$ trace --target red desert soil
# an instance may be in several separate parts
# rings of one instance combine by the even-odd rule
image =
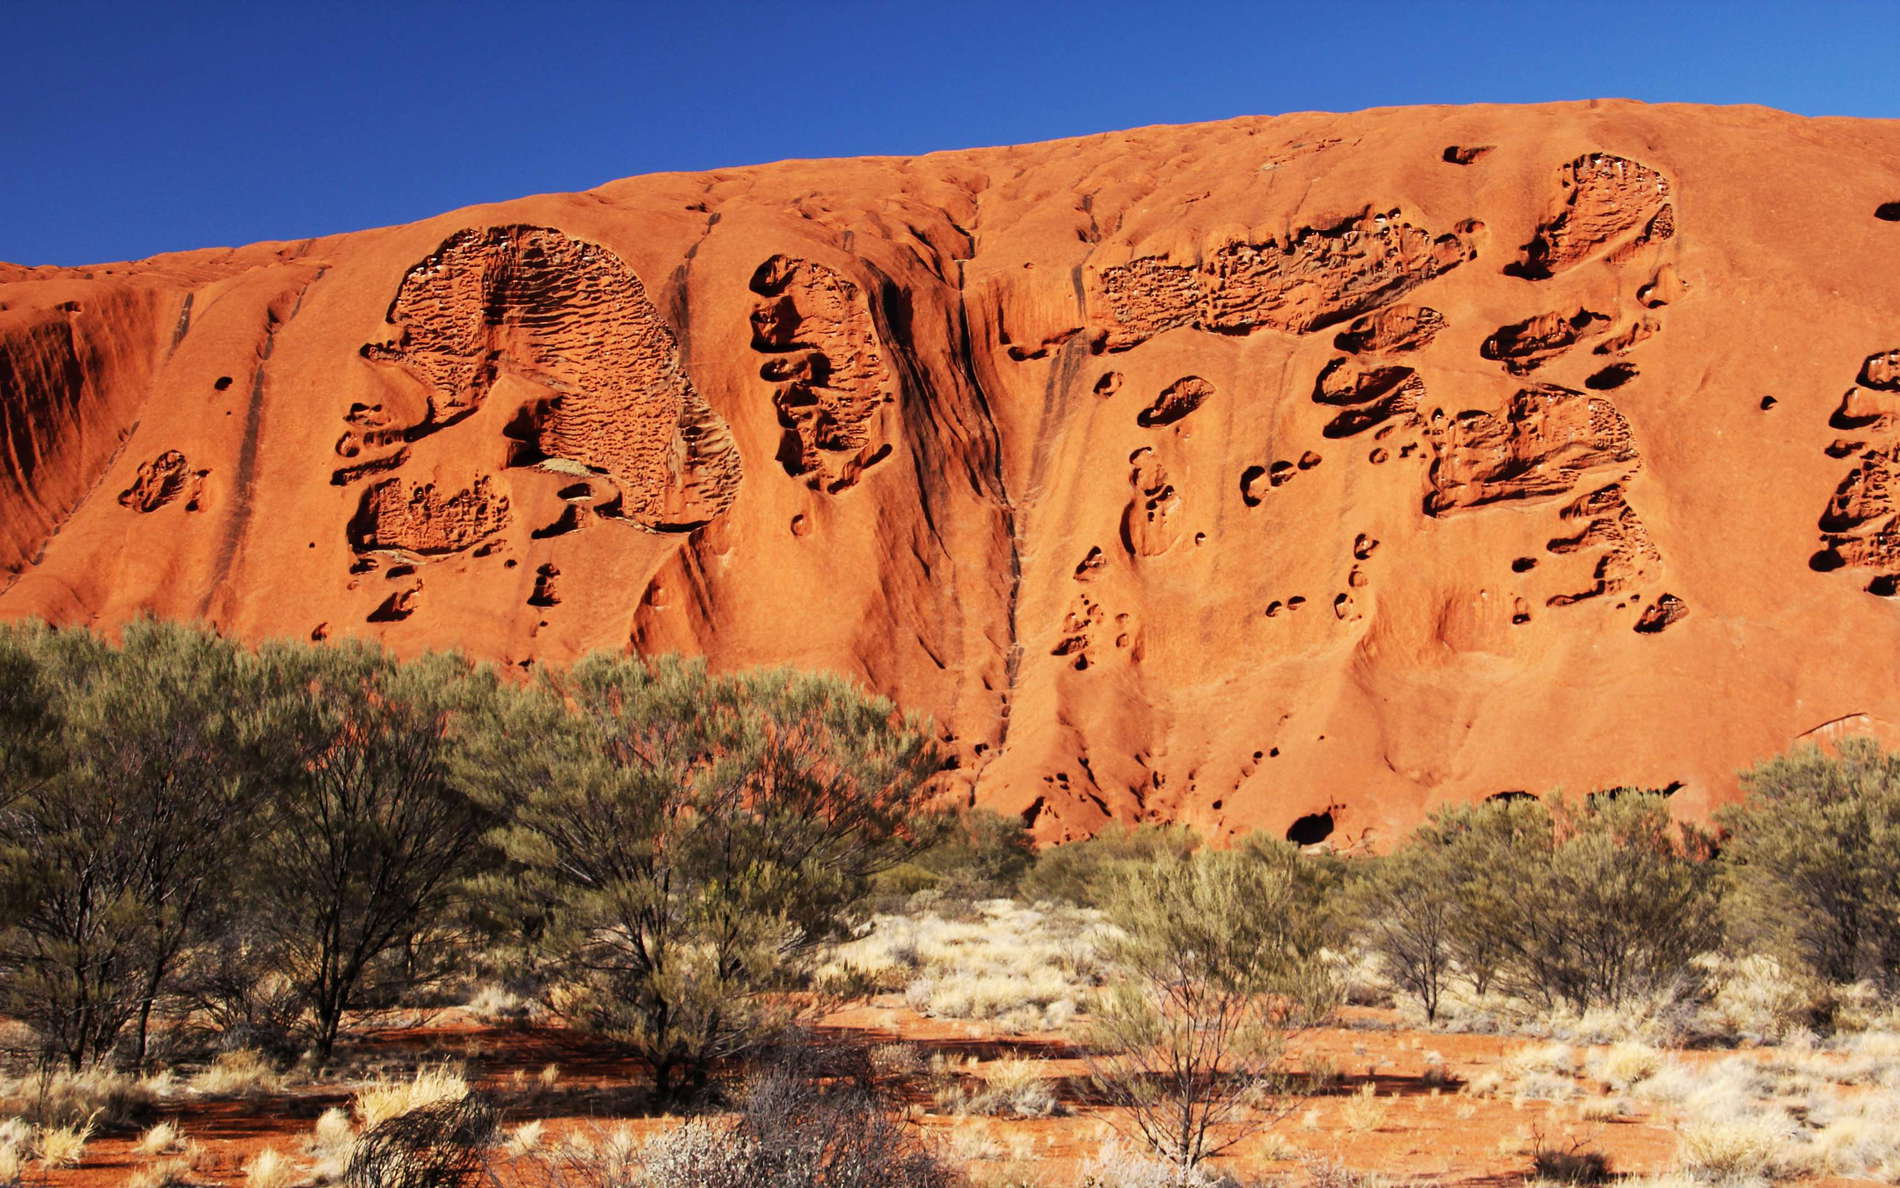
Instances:
[[[1606,1122],[1580,1119],[1576,1103],[1524,1102],[1461,1093],[1457,1083],[1499,1066],[1510,1052],[1542,1041],[1395,1029],[1389,1011],[1347,1008],[1343,1016],[1376,1027],[1330,1027],[1299,1037],[1286,1067],[1304,1069],[1318,1056],[1340,1072],[1340,1085],[1326,1094],[1299,1100],[1272,1132],[1303,1157],[1329,1159],[1405,1182],[1453,1185],[1521,1184],[1534,1135],[1560,1147],[1575,1138],[1609,1155],[1618,1172],[1655,1172],[1667,1168],[1675,1149],[1674,1132],[1639,1102],[1628,1117]],[[451,1012],[427,1026],[374,1034],[368,1057],[385,1056],[398,1077],[419,1061],[465,1060],[471,1081],[497,1094],[507,1124],[544,1117],[550,1141],[567,1133],[601,1134],[626,1124],[642,1135],[672,1125],[674,1120],[640,1116],[637,1066],[583,1036],[558,1030],[470,1025]],[[914,1043],[922,1052],[974,1057],[979,1077],[991,1061],[1011,1057],[1035,1059],[1042,1074],[1056,1079],[1068,1114],[1048,1119],[956,1118],[936,1115],[920,1082],[909,1087],[916,1123],[947,1141],[956,1130],[988,1136],[995,1155],[1024,1159],[1040,1182],[1067,1183],[1113,1133],[1101,1108],[1087,1104],[1085,1068],[1061,1035],[1005,1035],[982,1025],[922,1018],[904,1007],[874,1006],[844,1012],[827,1021],[826,1033],[845,1043]],[[176,1101],[159,1112],[204,1147],[197,1182],[240,1184],[245,1161],[265,1146],[300,1159],[321,1110],[349,1103],[347,1090],[307,1088],[245,1101]],[[118,1188],[128,1174],[155,1161],[134,1151],[137,1135],[119,1135],[90,1143],[82,1168],[46,1174],[53,1188]],[[1262,1158],[1260,1140],[1250,1140],[1219,1163],[1230,1172],[1249,1175],[1299,1171],[1297,1160]],[[1377,1120],[1351,1122],[1356,1095],[1369,1083],[1385,1108]],[[1454,1084],[1438,1090],[1427,1084],[1428,1052],[1440,1057]],[[554,1090],[536,1089],[538,1074],[551,1062],[562,1070]],[[1578,1089],[1585,1097],[1602,1087],[1581,1076]],[[1001,1159],[974,1164],[976,1172],[1000,1170]]]
[[[1900,539],[1891,480],[1900,462],[1900,224],[1876,214],[1900,198],[1900,124],[1732,108],[1595,103],[1285,115],[903,159],[815,161],[643,178],[449,213],[407,226],[82,268],[0,268],[0,613],[108,628],[140,613],[204,619],[245,638],[371,636],[404,653],[452,646],[519,667],[603,648],[704,653],[722,667],[775,663],[839,670],[938,718],[977,801],[1026,816],[1045,842],[1093,832],[1109,817],[1182,820],[1213,833],[1308,824],[1342,842],[1389,840],[1435,805],[1519,790],[1673,785],[1691,816],[1735,796],[1735,771],[1806,736],[1898,722]]]

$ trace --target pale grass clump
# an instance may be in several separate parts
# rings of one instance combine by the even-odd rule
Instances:
[[[26,1163],[30,1155],[32,1128],[24,1119],[13,1117],[0,1122],[0,1188],[12,1188],[22,1180]]]
[[[161,1121],[144,1131],[134,1149],[143,1156],[154,1157],[169,1154],[181,1149],[183,1145],[182,1133],[173,1121]]]
[[[1379,1174],[1357,1170],[1334,1157],[1310,1159],[1305,1165],[1305,1188],[1385,1188],[1387,1180]]]
[[[150,1163],[131,1174],[124,1183],[124,1188],[181,1188],[194,1182],[196,1167],[195,1153],[182,1157],[166,1158]]]
[[[355,1095],[355,1111],[364,1129],[372,1129],[384,1121],[439,1102],[459,1101],[467,1096],[469,1088],[461,1069],[447,1064],[417,1069],[409,1081],[378,1081],[360,1088]]]
[[[1045,1117],[1059,1112],[1060,1107],[1051,1083],[1036,1061],[1016,1057],[996,1061],[985,1072],[986,1086],[972,1103],[971,1112],[1022,1118]]]
[[[1900,1095],[1883,1091],[1848,1094],[1834,1093],[1810,1110],[1805,1122],[1816,1129],[1810,1134],[1813,1170],[1833,1175],[1880,1179],[1889,1182],[1900,1179],[1900,1128],[1895,1128],[1893,1119],[1900,1114]]]
[[[1377,1097],[1375,1086],[1369,1083],[1364,1086],[1343,1105],[1339,1111],[1341,1122],[1350,1133],[1359,1134],[1377,1131],[1384,1123],[1389,1112],[1390,1102]]]
[[[574,1182],[590,1185],[594,1188],[650,1188],[641,1162],[646,1148],[630,1127],[622,1125],[611,1131],[596,1131],[592,1134],[571,1134],[546,1158]]]
[[[1061,1112],[1051,1084],[1034,1060],[1015,1058],[1000,1059],[981,1071],[973,1057],[957,1057],[940,1054],[932,1057],[929,1066],[933,1099],[939,1113],[949,1115],[1009,1116],[1019,1118],[1045,1117]]]
[[[1655,1074],[1633,1086],[1632,1091],[1637,1096],[1675,1107],[1686,1117],[1725,1119],[1749,1114],[1760,1103],[1773,1095],[1774,1087],[1759,1064],[1745,1057],[1731,1056],[1719,1061],[1692,1068],[1678,1061],[1665,1061]]]
[[[296,1169],[290,1160],[273,1147],[266,1147],[254,1154],[244,1167],[246,1188],[289,1188],[297,1179]]]
[[[1275,1131],[1269,1131],[1260,1136],[1252,1151],[1254,1157],[1267,1162],[1291,1162],[1304,1157],[1304,1150],[1285,1136]]]
[[[545,1122],[539,1118],[518,1124],[508,1135],[503,1145],[504,1152],[511,1157],[523,1157],[533,1153],[542,1147],[545,1137]]]
[[[1536,1101],[1563,1102],[1576,1098],[1580,1092],[1574,1080],[1566,1075],[1537,1072],[1531,1072],[1519,1076],[1512,1095],[1514,1103],[1520,1104]]]
[[[485,983],[477,988],[464,1005],[464,1010],[483,1021],[493,1023],[530,1021],[542,1013],[539,1004],[496,983]]]
[[[97,1065],[77,1072],[60,1070],[50,1074],[0,1081],[0,1115],[18,1115],[42,1125],[69,1126],[87,1122],[113,1127],[126,1125],[151,1109],[157,1099],[153,1086],[124,1073]]]
[[[1577,1105],[1578,1117],[1586,1121],[1614,1121],[1634,1114],[1633,1104],[1624,1098],[1606,1095],[1601,1095],[1586,1099]]]
[[[190,1079],[189,1088],[196,1094],[213,1097],[251,1097],[278,1092],[284,1087],[284,1077],[261,1052],[251,1049],[240,1049],[219,1054],[208,1067]]]
[[[954,1164],[961,1165],[999,1160],[1005,1157],[1006,1150],[992,1135],[988,1126],[976,1119],[965,1116],[956,1119],[948,1128],[948,1134],[940,1143],[942,1153]]]
[[[312,1161],[313,1177],[320,1182],[328,1183],[342,1180],[354,1153],[356,1136],[348,1113],[341,1108],[332,1107],[319,1116],[314,1126],[313,1137],[305,1149]]]
[[[1807,1070],[1839,1084],[1872,1085],[1888,1088],[1900,1088],[1900,1032],[1888,1030],[1868,1030],[1839,1035],[1823,1048],[1815,1052]]]
[[[1506,1077],[1501,1070],[1491,1069],[1473,1075],[1464,1083],[1463,1092],[1471,1096],[1488,1098],[1500,1096],[1506,1085]]]
[[[1623,1041],[1592,1055],[1586,1062],[1586,1069],[1589,1075],[1614,1090],[1623,1091],[1655,1074],[1661,1066],[1662,1057],[1655,1048],[1641,1042]]]
[[[1203,1168],[1185,1169],[1164,1161],[1137,1153],[1118,1142],[1111,1141],[1102,1145],[1095,1154],[1081,1169],[1076,1183],[1078,1188],[1214,1188],[1222,1182],[1214,1173]]]
[[[58,1126],[42,1126],[36,1131],[33,1141],[34,1159],[47,1168],[69,1168],[79,1166],[94,1131],[92,1121]]]
[[[905,1080],[921,1075],[928,1066],[920,1048],[916,1044],[896,1042],[876,1045],[869,1052],[869,1062],[874,1073],[880,1076],[898,1080]]]
[[[1794,1038],[1811,1036],[1810,1022],[1830,995],[1828,989],[1804,974],[1784,966],[1772,956],[1760,954],[1732,957],[1711,953],[1697,959],[1707,987],[1707,999],[1700,1011],[1699,1025],[1711,1033],[1758,1041],[1786,1042]]]
[[[1520,1078],[1528,1074],[1570,1076],[1576,1072],[1576,1053],[1570,1045],[1561,1042],[1520,1048],[1510,1053],[1504,1060],[1504,1069]]]
[[[1677,1168],[1703,1182],[1723,1184],[1756,1183],[1800,1174],[1806,1163],[1795,1124],[1784,1114],[1763,1111],[1747,1113],[1724,1119],[1700,1118],[1683,1123],[1678,1129]]]
[[[877,984],[903,987],[907,1003],[920,1012],[937,1017],[995,1021],[1005,1029],[1019,1032],[1060,1029],[1107,976],[1100,955],[1102,941],[1114,933],[1097,910],[1026,906],[1006,899],[979,902],[973,921],[935,916],[878,915],[863,934],[837,947],[819,977],[867,976]]]

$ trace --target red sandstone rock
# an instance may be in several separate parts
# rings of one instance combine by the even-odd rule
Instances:
[[[723,667],[777,662],[843,671],[939,719],[977,801],[1027,816],[1046,840],[1082,835],[1112,817],[1180,820],[1217,832],[1331,819],[1340,838],[1390,839],[1435,805],[1513,790],[1678,784],[1692,815],[1734,795],[1734,771],[1799,739],[1900,722],[1892,658],[1900,652],[1899,323],[1892,278],[1900,272],[1900,124],[1624,102],[1294,115],[917,158],[835,161],[644,177],[349,235],[87,268],[0,269],[0,614],[109,627],[141,612],[207,620],[246,637],[377,636],[402,653],[456,646],[512,666],[605,648],[705,652]]]

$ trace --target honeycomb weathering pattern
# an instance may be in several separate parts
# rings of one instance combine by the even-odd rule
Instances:
[[[371,637],[404,654],[457,647],[516,674],[602,649],[698,653],[723,670],[783,664],[844,674],[935,718],[957,761],[945,778],[959,799],[1023,816],[1046,842],[1088,834],[1110,820],[1180,820],[1218,839],[1330,813],[1333,845],[1397,838],[1438,806],[1500,793],[1684,784],[1671,805],[1700,816],[1735,794],[1735,772],[1829,722],[1900,723],[1900,615],[1900,369],[1890,278],[1900,273],[1900,123],[1806,120],[1765,111],[1606,103],[1278,116],[958,153],[654,175],[356,234],[77,268],[0,269],[0,616],[112,627],[144,613],[207,621],[247,639]]]
[[[1672,238],[1676,231],[1671,182],[1662,172],[1626,158],[1605,153],[1589,153],[1564,166],[1561,179],[1563,196],[1555,211],[1539,226],[1518,267],[1526,276],[1541,278],[1569,269],[1608,247],[1625,259],[1640,248]]]
[[[428,392],[427,417],[401,432],[410,439],[452,425],[481,407],[503,367],[542,387],[547,394],[522,410],[513,428],[523,448],[515,461],[603,476],[616,486],[620,501],[615,516],[651,529],[676,530],[705,524],[732,505],[741,480],[740,458],[727,426],[698,393],[681,365],[677,341],[631,270],[611,252],[551,228],[515,225],[460,230],[405,275],[388,313],[396,341],[364,347],[366,358],[401,366],[423,382]]]
[[[1426,512],[1438,517],[1507,500],[1533,500],[1565,494],[1577,488],[1587,474],[1604,473],[1623,480],[1635,471],[1639,460],[1627,422],[1608,399],[1549,386],[1521,389],[1511,400],[1502,416],[1473,410],[1450,419],[1435,437]]]
[[[874,439],[882,409],[893,397],[895,381],[881,349],[872,316],[857,285],[827,266],[778,254],[758,266],[749,286],[759,298],[751,313],[752,348],[765,356],[760,376],[775,384],[773,403],[785,433],[778,457],[789,475],[810,476],[813,484],[834,492],[853,484],[862,470],[880,458],[887,445]]]
[[[1164,331],[1187,326],[1222,333],[1243,333],[1262,328],[1302,334],[1329,326],[1384,304],[1472,258],[1468,241],[1453,233],[1436,236],[1400,219],[1397,211],[1362,216],[1323,228],[1305,227],[1285,242],[1228,243],[1207,254],[1197,265],[1174,264],[1162,257],[1143,257],[1099,270],[1091,309],[1098,323],[1101,349],[1123,352]]]
[[[475,547],[504,529],[509,519],[509,499],[494,490],[492,480],[482,475],[467,488],[443,493],[432,483],[413,484],[402,478],[390,478],[365,489],[349,530],[353,548],[363,553],[387,550],[426,557],[459,552]]]

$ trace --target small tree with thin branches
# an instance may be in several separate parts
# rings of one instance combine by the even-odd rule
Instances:
[[[1177,1169],[1182,1183],[1190,1183],[1199,1165],[1274,1120],[1280,1083],[1275,1069],[1290,1034],[1322,1018],[1339,1000],[1339,979],[1323,957],[1319,878],[1290,844],[1262,843],[1236,850],[1163,857],[1124,873],[1105,908],[1120,932],[1109,951],[1118,975],[1093,1014],[1087,1059],[1096,1089],[1123,1111],[1111,1119]]]

